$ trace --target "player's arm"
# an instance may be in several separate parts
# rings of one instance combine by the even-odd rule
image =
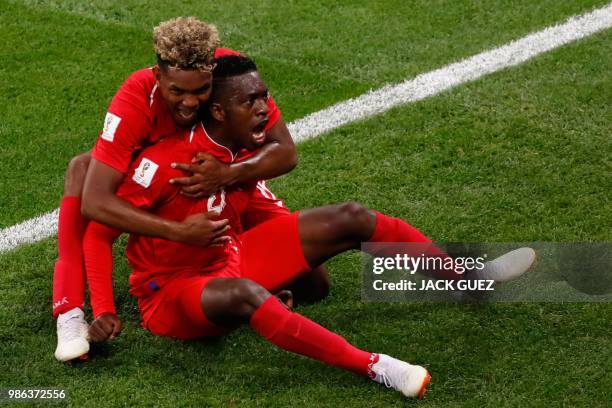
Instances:
[[[118,336],[122,329],[121,322],[117,315],[114,300],[112,281],[113,264],[112,247],[115,240],[120,235],[120,231],[92,221],[88,226],[83,241],[83,250],[89,288],[91,305],[95,319],[90,326],[89,333],[92,342],[103,342]]]
[[[200,219],[195,222],[191,219],[180,222],[165,220],[140,209],[116,196],[115,193],[129,167],[133,154],[143,143],[147,135],[151,133],[151,124],[154,120],[150,115],[150,101],[152,73],[145,69],[132,74],[121,86],[113,98],[107,112],[103,129],[92,152],[92,158],[83,187],[82,204],[82,211],[85,216],[99,222],[127,232],[156,237],[198,245],[206,245],[219,236],[225,222],[213,223],[206,219]]]
[[[286,125],[278,113],[271,128],[266,133],[266,143],[251,157],[229,165],[220,162],[210,155],[205,153],[199,153],[196,157],[196,162],[191,164],[183,163],[177,163],[177,168],[192,172],[193,176],[173,179],[172,182],[183,186],[182,190],[183,194],[194,197],[199,197],[212,194],[218,191],[221,187],[254,181],[270,179],[284,174],[292,170],[297,165],[298,157],[294,142]]]
[[[85,180],[82,199],[82,212],[86,217],[126,232],[155,237],[196,245],[208,245],[218,243],[223,240],[223,236],[228,224],[227,220],[213,221],[204,214],[199,214],[189,217],[181,222],[167,220],[147,212],[116,196],[115,192],[124,178],[124,174],[113,168],[95,159],[92,159]]]
[[[289,172],[296,167],[298,160],[297,150],[288,129],[281,117],[276,122],[273,127],[268,130],[266,136],[266,143],[259,149],[257,153],[245,160],[231,164],[229,167],[229,175],[227,185],[239,184],[259,180],[265,180],[277,177]]]
[[[140,70],[130,76],[122,85],[111,101],[105,120],[104,127],[92,152],[92,158],[83,187],[82,204],[82,211],[85,216],[99,222],[127,232],[198,245],[208,245],[221,235],[227,221],[212,221],[203,216],[194,220],[190,218],[181,222],[165,220],[140,209],[116,196],[115,193],[129,167],[133,154],[143,143],[147,135],[151,133],[154,120],[150,115],[150,99],[152,75],[150,70]]]
[[[92,307],[95,319],[89,330],[91,340],[97,342],[105,341],[117,336],[121,331],[121,322],[116,313],[114,301],[112,282],[113,263],[112,252],[112,246],[116,238],[120,235],[120,231],[97,222],[93,221],[88,225],[83,242],[83,250]],[[114,197],[119,199],[123,203],[130,205],[137,213],[142,212],[149,215],[146,211],[164,204],[179,192],[168,183],[168,179],[177,172],[166,165],[160,166],[146,173],[139,179],[133,177],[120,179],[120,185]],[[140,157],[136,163],[140,162],[136,171],[144,164],[152,163],[148,158]],[[197,216],[206,216],[201,213]]]

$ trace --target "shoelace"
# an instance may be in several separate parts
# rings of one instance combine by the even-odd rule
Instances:
[[[382,380],[384,385],[388,388],[394,388],[393,384],[392,384],[391,380],[387,375],[385,370],[381,370],[380,374],[379,372],[378,374]]]
[[[71,340],[80,336],[81,325],[79,321],[78,322],[79,316],[77,315],[71,317],[64,322],[60,324],[62,328],[62,332],[66,334],[67,340]],[[71,324],[72,319],[77,319],[77,321]],[[65,333],[64,331],[65,328]]]

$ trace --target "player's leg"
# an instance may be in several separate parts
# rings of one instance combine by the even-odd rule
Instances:
[[[423,367],[411,365],[388,356],[371,353],[356,348],[339,335],[330,331],[301,315],[291,311],[262,286],[248,279],[232,278],[216,278],[207,283],[202,291],[201,307],[208,320],[220,326],[235,327],[236,325],[248,323],[258,333],[277,346],[288,351],[310,357],[331,365],[366,376],[395,389],[410,397],[422,397],[429,380],[429,375]]]
[[[377,219],[381,216],[355,203],[338,204],[307,210],[284,217],[278,217],[262,224],[241,235],[242,249],[241,277],[253,280],[272,292],[293,286],[296,280],[309,273],[313,265],[317,265],[342,252],[352,249],[359,249],[362,242],[382,234],[380,228],[385,228],[386,236],[390,235],[385,224]],[[413,227],[404,223],[405,232],[393,238],[401,242],[429,242],[426,237]],[[432,246],[432,251],[438,249]]]
[[[248,206],[242,214],[242,224],[247,231],[269,220],[282,216],[290,215],[291,213],[282,200],[278,199],[263,180],[258,182],[255,190],[249,202]],[[324,264],[312,267],[309,271],[303,273],[288,286],[278,289],[289,289],[293,294],[293,300],[295,304],[310,303],[314,303],[323,299],[329,294],[330,286],[330,278],[329,273]]]
[[[186,340],[208,337],[217,337],[231,332],[234,327],[216,325],[207,318],[202,309],[201,305],[203,289],[216,277],[196,274],[191,276],[179,277],[170,277],[166,276],[154,277],[140,281],[136,278],[131,284],[130,293],[139,297],[138,304],[144,327],[156,335],[176,338]]]
[[[407,242],[424,243],[432,253],[442,253],[431,244],[431,240],[417,229],[403,221],[368,209],[359,203],[350,202],[342,204],[332,205],[300,211],[298,226],[303,255],[309,264],[323,262],[333,256],[342,252],[353,249],[359,249],[362,242]]]
[[[434,245],[422,232],[399,218],[391,217],[376,211],[372,211],[357,203],[346,203],[301,211],[299,218],[299,232],[304,257],[309,265],[322,263],[336,254],[352,249],[359,249],[362,242],[395,242],[423,243],[417,252],[432,257],[448,258],[447,254]],[[498,282],[504,282],[520,276],[529,269],[535,260],[535,252],[530,248],[519,248],[485,264],[485,268],[475,272],[477,279],[492,279]],[[442,268],[431,272],[434,277],[440,279],[463,279],[465,274]]]
[[[243,248],[242,277],[253,280],[273,292],[282,288],[286,288],[315,265],[319,265],[335,255],[351,249],[360,249],[362,242],[375,242],[422,243],[415,255],[416,248],[405,249],[402,245],[386,250],[397,251],[410,251],[409,255],[417,256],[423,254],[432,257],[448,258],[448,255],[435,246],[423,233],[403,220],[372,211],[357,203],[345,203],[306,210],[266,222],[242,235]],[[493,279],[499,283],[519,276],[529,269],[535,258],[535,254],[531,248],[523,248],[511,252],[485,264],[485,268],[478,273],[477,279]],[[462,279],[465,275],[449,269],[443,269],[430,271],[432,276],[438,279]]]
[[[329,295],[331,285],[331,281],[328,269],[324,265],[320,265],[301,274],[292,282],[286,286],[278,289],[286,289],[292,292],[294,303],[297,305],[315,303],[325,298]]]
[[[55,354],[56,358],[61,361],[67,361],[86,354],[90,348],[87,339],[87,327],[82,309],[84,300],[85,278],[83,263],[82,240],[87,221],[81,214],[81,196],[83,183],[91,157],[90,151],[73,158],[68,167],[65,178],[64,194],[60,206],[58,229],[58,259],[54,267],[53,286],[53,316],[57,318],[57,326],[58,342]]]

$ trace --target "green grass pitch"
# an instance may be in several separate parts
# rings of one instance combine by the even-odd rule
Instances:
[[[0,255],[0,388],[57,387],[69,390],[69,406],[363,406],[607,406],[612,400],[611,304],[516,304],[475,306],[444,304],[367,304],[360,301],[360,262],[356,252],[329,261],[333,282],[332,295],[320,304],[298,308],[299,312],[339,333],[358,346],[428,366],[433,380],[424,401],[416,402],[353,375],[279,350],[246,328],[215,342],[183,342],[154,337],[140,328],[135,301],[127,293],[128,266],[121,255],[124,243],[116,250],[116,294],[125,329],[120,338],[95,350],[87,363],[67,367],[54,361],[55,323],[50,314],[52,266],[57,252],[54,238]],[[224,45],[254,56],[287,122],[382,85],[400,81],[488,49],[607,3],[600,0],[535,1],[383,1],[263,2],[161,1],[108,0],[88,3],[70,0],[0,0],[0,227],[6,227],[57,207],[61,196],[64,170],[71,156],[90,148],[99,130],[110,98],[129,72],[154,62],[149,32],[159,21],[179,15],[194,15],[218,25]],[[270,184],[293,210],[353,199],[409,221],[440,242],[611,241],[611,205],[612,31],[608,30],[542,55],[518,67],[496,73],[434,97],[345,127],[299,145],[300,163],[296,170]]]

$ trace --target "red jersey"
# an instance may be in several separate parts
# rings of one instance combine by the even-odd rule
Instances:
[[[92,157],[122,173],[126,173],[135,153],[145,147],[182,130],[176,123],[163,98],[157,87],[156,81],[151,68],[146,68],[135,72],[123,83],[113,98],[107,112],[102,130],[92,152]],[[267,131],[280,119],[280,112],[273,99],[269,97],[269,121],[266,127]],[[218,47],[215,51],[215,58],[231,55],[240,55],[236,51]]]
[[[168,183],[171,178],[186,176],[183,171],[171,168],[172,162],[189,162],[196,152],[208,152],[222,162],[227,163],[234,161],[235,157],[229,149],[214,142],[206,132],[202,125],[198,124],[190,131],[164,139],[144,150],[132,164],[116,195],[136,206],[169,220],[182,221],[190,215],[207,212],[219,212],[219,219],[228,219],[231,227],[227,234],[233,239],[223,247],[214,247],[204,248],[166,240],[132,234],[128,243],[127,256],[135,273],[142,272],[149,274],[172,274],[179,271],[194,270],[205,271],[218,269],[226,266],[233,254],[238,252],[239,241],[238,235],[242,233],[241,215],[247,207],[256,185],[233,187],[227,188],[208,198],[197,200],[180,195],[180,187]]]
[[[200,123],[190,129],[161,140],[143,150],[130,166],[117,192],[117,196],[137,207],[144,209],[163,218],[181,222],[190,215],[207,212],[218,212],[220,219],[228,219],[231,229],[226,233],[232,240],[222,247],[206,247],[194,246],[153,237],[131,234],[126,252],[133,271],[130,277],[131,293],[138,297],[142,296],[142,290],[148,288],[147,283],[153,276],[159,282],[165,279],[195,272],[206,273],[223,269],[239,272],[241,243],[239,236],[243,231],[241,216],[253,201],[258,203],[259,185],[255,181],[250,185],[227,188],[208,198],[198,199],[189,198],[180,194],[180,186],[168,183],[171,178],[186,176],[184,171],[170,167],[172,162],[189,162],[196,152],[207,152],[223,163],[233,162],[236,158],[229,149],[214,142]],[[84,241],[84,252],[93,310],[96,317],[105,312],[115,313],[111,278],[112,272],[112,242],[121,232],[92,221],[88,227]],[[286,214],[286,207],[278,207],[278,214]]]

